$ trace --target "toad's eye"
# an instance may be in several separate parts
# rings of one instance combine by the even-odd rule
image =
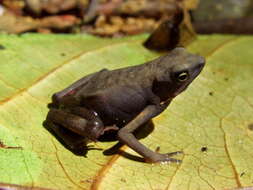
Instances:
[[[175,78],[176,76],[176,78],[179,82],[183,82],[187,80],[189,75],[187,72],[183,72],[176,74]]]

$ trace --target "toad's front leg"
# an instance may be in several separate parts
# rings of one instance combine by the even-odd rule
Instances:
[[[119,140],[125,144],[144,157],[147,162],[155,163],[160,162],[181,162],[181,161],[170,157],[174,155],[183,152],[176,152],[165,154],[161,154],[153,151],[146,147],[137,140],[133,133],[137,128],[163,111],[167,106],[165,105],[158,105],[160,106],[154,105],[149,105],[134,119],[123,128],[119,130],[118,135]]]

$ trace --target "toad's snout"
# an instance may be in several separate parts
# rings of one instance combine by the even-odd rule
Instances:
[[[205,58],[203,56],[199,56],[198,65],[199,63],[200,67],[204,67],[205,63]]]
[[[199,70],[197,71],[201,71],[205,65],[205,58],[202,56],[198,56],[198,60],[197,58],[194,68],[195,71]]]

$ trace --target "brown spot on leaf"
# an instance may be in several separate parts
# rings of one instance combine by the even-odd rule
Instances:
[[[155,152],[159,152],[160,151],[160,147],[158,146],[155,150]]]
[[[208,148],[204,146],[204,147],[201,148],[201,152],[205,152],[209,149]]]
[[[119,179],[123,182],[126,182],[126,179],[123,178]]]
[[[9,149],[22,149],[22,147],[8,146],[4,144],[4,143],[0,141],[0,148]]]
[[[4,46],[0,44],[0,50],[2,50],[6,49],[5,46]]]
[[[249,130],[253,131],[253,123],[250,123],[248,126]]]
[[[3,144],[4,143],[0,141],[0,148],[4,148],[6,146]]]
[[[84,179],[86,180],[81,180],[80,183],[85,183],[83,184],[88,183],[92,183],[93,181],[93,179]]]

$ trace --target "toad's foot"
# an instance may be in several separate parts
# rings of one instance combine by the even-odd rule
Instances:
[[[146,159],[146,162],[153,163],[157,163],[166,164],[174,162],[172,163],[178,163],[178,164],[182,162],[182,161],[177,159],[171,158],[172,156],[180,154],[184,154],[183,153],[182,151],[176,151],[178,152],[173,152],[164,154],[156,153],[152,158]]]

